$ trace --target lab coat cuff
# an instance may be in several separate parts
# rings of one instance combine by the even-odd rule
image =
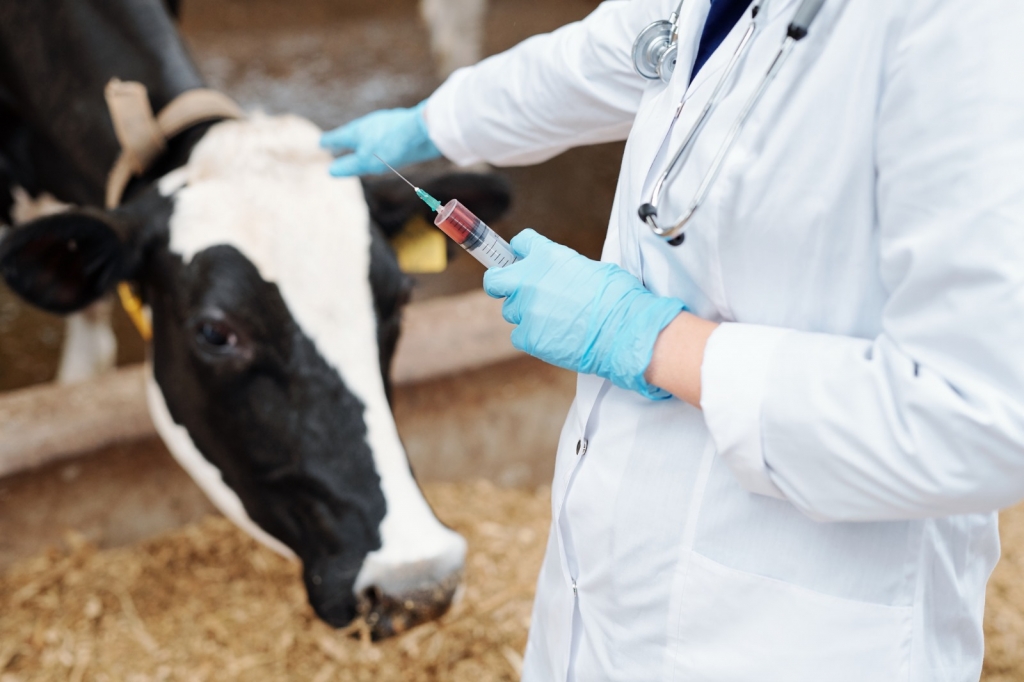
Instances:
[[[453,72],[449,77],[426,101],[425,116],[429,137],[445,158],[460,166],[469,166],[483,161],[482,156],[469,148],[461,131],[458,119],[459,103],[459,94],[463,83],[470,74],[472,67],[466,67]]]
[[[743,487],[752,492],[778,498],[785,498],[771,478],[763,450],[761,425],[762,405],[766,392],[768,375],[776,349],[791,330],[750,324],[724,323],[713,332],[706,345],[701,371],[701,405],[707,426],[721,456]]]

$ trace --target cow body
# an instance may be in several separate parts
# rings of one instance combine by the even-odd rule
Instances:
[[[417,204],[396,198],[394,185],[329,180],[329,156],[317,146],[320,130],[300,117],[255,115],[245,120],[202,123],[169,140],[165,154],[128,186],[121,208],[101,211],[107,173],[119,150],[101,93],[110,77],[145,83],[155,110],[202,83],[159,0],[12,0],[0,6],[0,170],[10,182],[82,207],[31,222],[0,239],[0,270],[14,290],[37,305],[61,314],[82,309],[126,279],[140,291],[152,314],[151,376],[147,393],[153,419],[168,448],[225,514],[273,549],[300,557],[311,604],[327,622],[343,626],[359,611],[367,615],[375,634],[382,637],[447,609],[466,553],[464,540],[436,520],[412,476],[388,406],[387,375],[409,286],[381,232],[404,221]],[[484,215],[505,209],[505,186],[487,177],[445,178],[433,191],[473,197]]]
[[[479,61],[482,55],[484,21],[487,8],[487,0],[420,0],[420,13],[429,28],[431,48],[437,65],[437,72],[443,79],[459,68],[471,65]]]

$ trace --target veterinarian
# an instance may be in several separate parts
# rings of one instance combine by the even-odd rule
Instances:
[[[579,374],[577,394],[562,432],[552,491],[553,524],[538,584],[523,677],[527,680],[832,681],[978,681],[982,663],[985,584],[999,556],[996,510],[1024,499],[1024,76],[1024,4],[1016,0],[632,0],[609,0],[585,19],[454,73],[423,105],[376,113],[323,136],[325,147],[353,149],[331,168],[338,176],[383,171],[371,152],[398,166],[443,155],[458,164],[524,165],[542,162],[572,147],[627,139],[602,259],[594,262],[527,229],[511,242],[521,261],[484,277],[487,293],[502,298],[516,347]]]

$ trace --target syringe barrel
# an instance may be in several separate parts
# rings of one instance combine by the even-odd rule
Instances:
[[[457,200],[453,199],[439,210],[434,222],[437,226],[487,268],[502,267],[509,265],[517,260],[509,244],[497,233],[478,218]]]

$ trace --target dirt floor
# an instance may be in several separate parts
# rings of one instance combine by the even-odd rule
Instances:
[[[548,531],[549,490],[500,489],[487,482],[427,485],[426,492],[441,518],[469,539],[464,598],[440,621],[421,626],[395,639],[372,645],[356,628],[336,632],[316,619],[305,600],[297,566],[259,546],[223,519],[215,516],[133,547],[99,551],[71,534],[62,549],[16,564],[0,577],[0,682],[46,680],[147,682],[161,680],[300,680],[459,681],[518,680],[535,582]],[[984,682],[1024,681],[1024,506],[1005,512],[1001,523],[1006,552],[990,584],[986,624],[987,646]]]
[[[466,566],[464,596],[441,621],[421,626],[400,637],[372,645],[356,632],[337,632],[317,620],[307,604],[297,565],[259,546],[221,517],[213,517],[131,548],[98,551],[69,536],[66,553],[56,551],[18,564],[0,577],[0,681],[58,680],[146,682],[160,680],[287,680],[323,682],[330,680],[445,680],[475,682],[518,679],[536,575],[547,536],[550,498],[547,487],[534,492],[498,488],[482,483],[429,485],[426,490],[440,517],[466,537],[472,550]]]
[[[1000,533],[1002,544],[1002,557],[994,572],[988,586],[985,623],[986,645],[986,656],[983,678],[984,682],[1024,682],[1024,504],[1002,513],[1000,517]]]

